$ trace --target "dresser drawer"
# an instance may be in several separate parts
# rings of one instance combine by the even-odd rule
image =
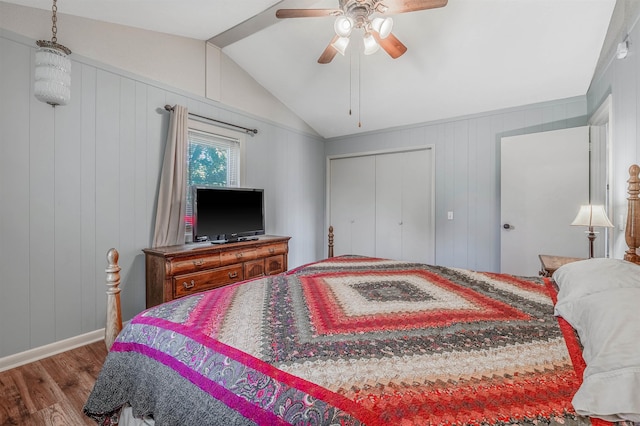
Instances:
[[[220,253],[220,260],[222,265],[225,265],[242,262],[249,260],[253,260],[257,258],[257,251],[254,249],[249,249],[245,250],[240,250]]]
[[[219,253],[209,255],[195,258],[178,260],[168,263],[168,274],[173,275],[197,271],[207,269],[215,268],[221,266],[220,255]]]
[[[238,264],[189,274],[178,275],[173,278],[173,297],[177,298],[214,288],[219,287],[243,280],[244,278],[242,264]]]
[[[244,263],[244,275],[245,279],[248,279],[263,276],[265,275],[264,260],[262,259],[256,259],[258,260],[249,261]]]
[[[285,271],[285,261],[284,255],[278,255],[276,256],[272,256],[264,259],[265,271],[265,275],[274,275]]]
[[[273,244],[257,248],[258,256],[262,258],[275,255],[287,253],[288,249],[288,243],[280,243],[278,244]]]

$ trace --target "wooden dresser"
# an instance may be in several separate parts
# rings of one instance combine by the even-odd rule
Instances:
[[[197,243],[185,245],[144,249],[146,276],[146,304],[147,308],[188,295],[259,276],[276,274],[287,270],[289,237],[267,236],[260,236],[258,240],[223,244]]]

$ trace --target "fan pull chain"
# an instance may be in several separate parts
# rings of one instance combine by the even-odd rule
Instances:
[[[362,127],[361,122],[361,56],[362,55],[358,54],[358,127],[360,128]]]
[[[352,114],[352,95],[353,65],[353,50],[355,49],[349,49],[351,50],[349,60],[350,60],[349,67],[349,116],[353,115]]]

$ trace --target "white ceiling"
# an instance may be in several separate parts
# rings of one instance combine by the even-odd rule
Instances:
[[[329,65],[318,64],[317,59],[333,36],[333,18],[302,18],[281,20],[222,48],[224,53],[234,60],[256,80],[324,137],[332,137],[465,115],[586,94],[589,86],[615,5],[615,0],[450,0],[444,8],[395,15],[393,32],[408,48],[407,53],[394,61],[382,50],[371,56],[361,55],[361,35],[354,32],[346,56],[337,55]],[[208,40],[277,4],[276,0],[59,0],[58,12],[203,40]],[[309,8],[336,8],[339,0],[287,0],[286,7]],[[7,2],[51,10],[51,0],[2,0]]]

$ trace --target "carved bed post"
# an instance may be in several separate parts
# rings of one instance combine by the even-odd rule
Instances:
[[[333,226],[329,226],[328,243],[328,257],[331,258],[334,256],[334,241]]]
[[[628,180],[628,209],[626,226],[625,231],[625,239],[629,249],[625,252],[624,259],[636,263],[640,263],[640,257],[635,250],[640,246],[640,199],[638,195],[640,192],[640,166],[634,164],[629,169],[630,178]]]
[[[120,272],[121,268],[118,265],[119,254],[115,248],[111,248],[107,253],[107,258],[108,266],[105,270],[106,274],[107,296],[107,311],[105,333],[105,343],[108,351],[110,349],[117,336],[122,329],[122,322],[120,300]]]

